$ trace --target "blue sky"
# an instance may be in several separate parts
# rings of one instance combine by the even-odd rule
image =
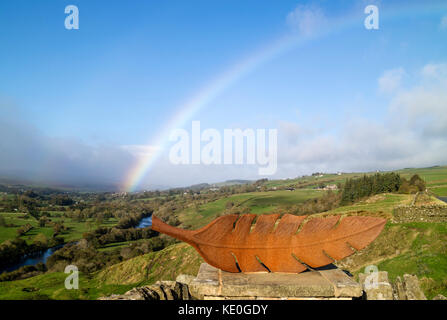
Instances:
[[[0,2],[0,106],[3,116],[3,155],[0,161],[0,174],[64,182],[99,181],[121,183],[134,163],[136,155],[128,148],[147,145],[160,132],[186,101],[236,64],[268,47],[284,36],[305,38],[302,42],[269,58],[230,84],[189,120],[200,120],[204,128],[278,128],[280,145],[278,177],[291,177],[319,170],[338,171],[389,169],[447,163],[445,155],[438,150],[445,144],[445,102],[447,50],[447,5],[440,1],[339,1],[86,1],[7,1]],[[162,157],[143,178],[143,185],[181,185],[237,178],[257,178],[250,168],[171,168]],[[380,30],[366,30],[363,24],[365,6],[377,4],[380,14]],[[80,30],[66,30],[64,7],[70,3],[79,7]],[[302,26],[312,31],[308,38],[303,34]],[[363,145],[373,145],[367,150],[358,150]],[[426,148],[423,156],[414,149]],[[419,124],[424,109],[426,120]],[[326,29],[319,34],[318,30],[323,23]],[[433,105],[424,105],[427,96]],[[429,128],[440,128],[434,134]]]

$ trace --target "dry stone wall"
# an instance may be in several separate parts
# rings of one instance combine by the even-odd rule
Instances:
[[[426,206],[404,206],[398,207],[394,209],[393,218],[393,222],[399,223],[416,222],[447,222],[447,206],[437,205],[428,205]]]

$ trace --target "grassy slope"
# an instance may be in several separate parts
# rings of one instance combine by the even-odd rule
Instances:
[[[417,169],[406,169],[398,171],[402,176],[408,179],[414,174],[418,173],[417,174],[427,182],[427,188],[439,196],[447,196],[447,166],[440,166],[438,167],[425,168]]]
[[[141,285],[154,283],[158,280],[174,280],[178,275],[183,273],[188,274],[197,274],[200,265],[203,261],[197,252],[190,246],[184,243],[179,243],[168,247],[158,252],[154,252],[134,258],[112,266],[101,271],[95,277],[100,284],[137,284]]]
[[[101,296],[110,295],[114,293],[122,293],[127,291],[134,287],[133,285],[128,285],[116,284],[118,285],[99,284],[95,278],[90,278],[80,272],[79,277],[79,290],[67,290],[64,285],[67,274],[60,272],[45,274],[23,280],[7,282],[0,282],[0,300],[25,300],[48,299],[66,300],[75,299],[96,299]]]
[[[336,263],[342,268],[347,269],[357,276],[359,272],[364,272],[364,267],[371,265],[376,265],[380,271],[387,271],[391,281],[395,280],[397,276],[401,276],[406,273],[417,275],[421,281],[422,288],[429,299],[433,298],[437,294],[447,295],[447,250],[445,244],[447,240],[447,223],[421,223],[414,223],[396,224],[388,223],[379,237],[365,249]]]
[[[276,210],[281,207],[294,205],[303,202],[308,199],[315,198],[321,195],[323,191],[308,189],[298,189],[294,191],[279,191],[257,192],[238,194],[233,195],[226,198],[222,198],[217,200],[200,206],[198,212],[193,208],[189,208],[178,214],[181,222],[190,225],[194,228],[203,226],[212,221],[215,217],[224,212],[228,202],[233,202],[235,206],[248,207],[252,213],[258,214],[269,213]]]
[[[391,281],[405,273],[416,274],[421,280],[423,290],[429,299],[440,293],[447,296],[447,223],[409,223],[396,226],[396,228],[409,230],[416,235],[407,250],[404,251],[394,257],[383,260],[378,265],[379,270],[384,270],[388,271]]]
[[[363,272],[363,268],[369,265],[376,265],[379,270],[388,272],[391,281],[395,280],[397,276],[401,276],[405,273],[417,275],[421,280],[423,290],[429,299],[440,293],[446,296],[447,292],[447,238],[447,223],[393,223],[389,221],[384,230],[375,241],[365,249],[336,263],[342,268],[347,269],[356,275]],[[387,194],[372,197],[365,201],[349,206],[341,207],[329,212],[319,215],[323,216],[334,214],[357,214],[392,218],[392,209],[397,206],[411,203],[413,196],[407,195]],[[441,203],[433,196],[429,201],[425,200],[424,204],[431,203]]]
[[[399,205],[410,205],[415,195],[397,194],[380,194],[382,195],[377,195],[349,206],[344,206],[340,207],[328,212],[329,213],[344,214],[361,211],[372,212],[377,213],[375,214],[383,213],[387,218],[391,218],[393,209]]]
[[[107,268],[90,276],[81,273],[79,279],[79,290],[65,290],[64,283],[67,275],[61,272],[45,274],[27,279],[7,282],[0,282],[0,300],[5,299],[94,299],[113,294],[121,294],[135,287],[153,283],[159,280],[174,280],[180,273],[191,274],[197,274],[199,266],[203,261],[196,251],[191,247],[183,243],[173,245],[158,252],[151,253],[134,258]]]

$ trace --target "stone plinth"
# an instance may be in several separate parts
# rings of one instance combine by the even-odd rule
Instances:
[[[207,264],[203,263],[200,268],[197,277],[190,282],[189,287],[190,294],[197,299],[295,299],[299,300],[326,299],[350,299],[362,296],[362,290],[361,286],[342,271],[338,269],[334,269],[321,271],[310,271],[297,274],[285,273],[231,273],[222,271]]]

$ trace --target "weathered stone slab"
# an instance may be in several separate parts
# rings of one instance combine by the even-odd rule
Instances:
[[[191,295],[189,293],[189,286],[191,282],[191,281],[195,279],[195,277],[191,275],[181,274],[178,277],[177,275],[176,282],[179,283],[181,286],[182,296],[182,300],[188,300],[192,299]]]
[[[115,294],[108,297],[102,297],[97,300],[160,300],[160,298],[159,294],[155,291],[153,286],[143,286],[145,287],[134,288],[130,290],[124,294],[120,295]]]
[[[379,271],[379,272],[368,274],[359,274],[359,281],[362,287],[365,292],[367,300],[393,300],[393,289],[388,279],[388,273],[385,271]]]
[[[361,286],[350,278],[345,273],[338,269],[319,271],[313,271],[296,274],[288,273],[231,273],[222,271],[207,264],[203,263],[200,268],[196,279],[192,280],[189,285],[190,294],[194,297],[200,299],[205,299],[221,297],[229,299],[235,299],[239,298],[248,299],[254,298],[273,299],[292,299],[315,298],[347,298],[360,297],[362,294]]]
[[[395,281],[394,286],[394,294],[395,300],[407,300],[406,294],[405,292],[404,285],[402,281],[400,276],[398,276]]]
[[[195,279],[196,277],[192,275],[182,274],[181,274],[177,276],[176,281],[177,282],[187,285],[189,285],[191,281]]]
[[[423,292],[420,287],[418,278],[414,275],[404,274],[403,279],[404,277],[404,287],[407,300],[427,300]]]
[[[334,285],[335,297],[358,297],[362,296],[362,289],[360,285],[342,271],[339,269],[329,269],[331,270],[318,271],[321,275]]]

